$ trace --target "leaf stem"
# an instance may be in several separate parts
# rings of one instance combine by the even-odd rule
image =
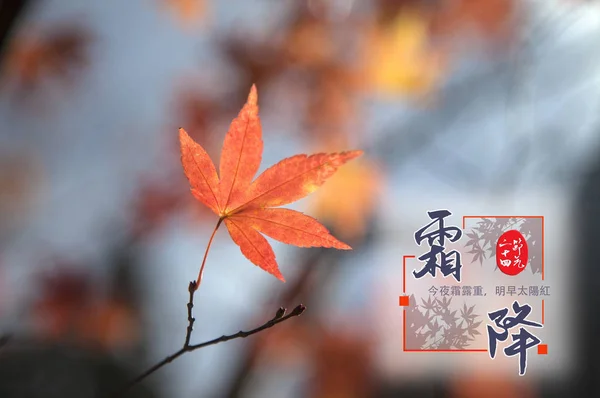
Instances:
[[[201,283],[208,253],[215,235],[219,227],[223,221],[225,217],[221,217],[217,223],[213,231],[208,243],[203,259],[198,276],[194,289],[195,290],[197,290]]]

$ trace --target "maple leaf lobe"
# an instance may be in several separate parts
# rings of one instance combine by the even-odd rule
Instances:
[[[179,138],[181,150],[181,160],[184,172],[189,181],[192,193],[195,198],[208,207],[217,214],[221,212],[218,199],[218,191],[219,181],[215,166],[204,148],[193,140],[183,128],[179,128]]]
[[[274,251],[266,239],[258,232],[249,226],[231,218],[225,218],[225,224],[233,241],[238,245],[244,256],[257,266],[276,277],[281,281],[286,282],[280,271],[276,261]]]
[[[315,219],[300,212],[289,209],[251,209],[232,216],[238,223],[243,223],[260,232],[270,237],[283,243],[294,245],[300,247],[319,247],[334,248],[344,250],[351,250],[350,246],[338,240],[330,234],[328,230]]]
[[[310,155],[301,154],[284,159],[266,170],[252,183],[245,198],[246,202],[238,204],[237,210],[244,208],[261,207],[276,207],[291,203],[303,198],[317,190],[329,178],[334,174],[341,165],[363,154],[360,150],[335,153],[321,153]]]
[[[242,197],[252,181],[260,166],[263,150],[262,129],[258,113],[258,97],[256,88],[253,84],[246,103],[237,116],[231,123],[224,142],[221,154],[219,175],[220,179],[219,187],[220,193],[220,206],[223,211],[223,215],[227,215],[230,208],[229,204],[237,198]]]
[[[256,106],[258,102],[258,96],[256,86],[254,83],[251,87],[250,93],[249,93],[247,101],[247,104],[252,106]],[[258,109],[255,110],[258,111]]]

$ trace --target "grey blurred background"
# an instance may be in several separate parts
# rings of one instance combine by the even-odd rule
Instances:
[[[179,162],[177,127],[184,127],[216,160],[229,123],[242,106],[252,82],[257,85],[265,145],[261,170],[294,153],[364,148],[366,156],[346,166],[317,193],[291,206],[314,216],[355,249],[350,252],[295,248],[272,242],[287,283],[283,284],[248,262],[221,229],[210,251],[203,285],[196,295],[194,343],[262,324],[280,306],[308,305],[308,313],[251,339],[238,340],[185,355],[129,391],[131,397],[575,397],[599,397],[598,333],[596,243],[600,236],[600,159],[599,155],[600,3],[580,0],[253,0],[132,0],[128,1],[4,0],[0,4],[0,333],[10,337],[0,350],[0,397],[103,397],[147,367],[180,348],[186,330],[187,283],[195,278],[216,218],[193,200]],[[401,256],[412,250],[412,234],[431,205],[452,209],[457,214],[544,213],[550,230],[547,271],[556,295],[549,299],[548,316],[557,326],[546,333],[560,345],[535,372],[517,380],[502,372],[477,371],[479,358],[402,353],[401,346]]]

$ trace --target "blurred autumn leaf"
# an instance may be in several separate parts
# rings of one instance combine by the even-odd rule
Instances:
[[[433,90],[442,77],[445,71],[445,57],[442,52],[429,46],[429,26],[426,15],[416,10],[402,10],[390,24],[373,26],[366,32],[366,43],[363,56],[366,80],[366,90],[380,94],[409,96],[426,94]]]
[[[207,0],[160,0],[161,6],[167,11],[173,14],[185,29],[191,29],[199,26],[201,22],[206,22],[209,8]]]
[[[127,303],[115,299],[111,299],[98,303],[97,305],[86,312],[86,316],[82,320],[81,331],[83,336],[95,346],[108,350],[112,350],[132,347],[138,339],[138,321],[136,316]]]
[[[38,88],[43,83],[51,79],[60,80],[64,84],[72,82],[77,73],[88,65],[88,48],[92,40],[92,35],[87,29],[79,25],[64,23],[44,29],[28,29],[24,32],[19,33],[10,44],[2,72],[3,84],[12,84],[23,93],[29,93]]]
[[[210,219],[212,224],[212,212],[204,206],[200,205],[190,194],[189,190],[185,188],[186,179],[178,173],[174,175],[169,175],[168,178],[157,181],[150,179],[141,182],[136,195],[131,205],[132,234],[134,239],[143,239],[150,236],[155,232],[160,230],[175,214],[180,213],[190,212],[191,216],[189,220],[191,226],[203,225],[205,221]]]
[[[457,33],[462,30],[467,29],[475,29],[478,34],[482,37],[493,40],[506,39],[512,30],[510,25],[511,19],[515,10],[515,4],[514,0],[457,0],[436,8],[432,16],[432,23],[431,28],[434,33],[439,36],[443,36]]]
[[[219,47],[222,54],[227,62],[231,64],[238,72],[237,78],[240,80],[236,85],[233,95],[228,98],[227,105],[244,102],[247,96],[247,87],[254,84],[258,87],[268,87],[270,82],[283,72],[288,65],[287,54],[284,46],[270,41],[264,41],[256,39],[252,39],[245,35],[230,35],[221,40]]]
[[[403,10],[412,9],[423,6],[424,0],[375,0],[375,8],[376,22],[382,26],[394,23],[397,17]]]
[[[374,344],[369,334],[362,331],[352,331],[342,328],[330,329],[314,319],[311,321],[296,325],[284,325],[280,328],[270,330],[257,337],[256,345],[264,350],[262,359],[259,363],[277,367],[296,366],[300,364],[308,365],[313,373],[313,382],[307,396],[314,398],[332,398],[336,397],[355,398],[369,396],[370,388],[371,362]]]
[[[212,124],[219,119],[224,111],[219,101],[204,96],[196,90],[191,90],[182,90],[178,96],[176,102],[177,116],[180,126],[183,126],[192,138],[196,141],[209,142],[213,139]],[[207,145],[207,152],[211,152],[211,145]],[[177,150],[179,149],[177,141]]]
[[[314,362],[313,370],[315,378],[310,395],[311,398],[362,398],[370,396],[371,390],[371,362],[374,345],[373,341],[363,334],[350,332],[342,328],[332,331],[323,330],[315,345]]]
[[[98,298],[91,282],[90,276],[84,272],[69,269],[68,264],[59,264],[59,269],[51,274],[42,275],[40,291],[41,295],[33,308],[32,314],[38,336],[44,340],[54,342],[67,342],[86,345],[104,349],[117,349],[130,346],[136,342],[138,336],[137,323],[137,317],[127,303],[114,297]]]
[[[238,71],[240,81],[236,86],[235,95],[232,102],[242,101],[246,94],[247,87],[252,84],[262,87],[266,87],[281,75],[287,72],[295,73],[301,78],[311,81],[318,80],[321,72],[336,63],[342,65],[337,58],[339,45],[335,41],[332,33],[335,29],[327,19],[321,14],[315,14],[314,9],[319,7],[319,1],[312,1],[310,7],[304,2],[295,2],[287,12],[285,24],[266,39],[255,39],[246,34],[231,35],[222,40],[219,46],[227,61],[231,63]]]
[[[177,190],[174,184],[173,186],[162,184],[152,184],[148,183],[142,185],[133,204],[133,230],[134,236],[139,237],[149,235],[156,230],[160,228],[172,213],[181,206],[187,196],[188,192],[183,190]]]
[[[303,1],[291,14],[288,31],[285,37],[283,47],[286,51],[290,62],[296,66],[302,68],[309,68],[318,66],[328,62],[334,58],[336,48],[336,44],[333,39],[331,26],[322,14],[316,14]]]
[[[372,163],[365,159],[359,159],[354,162],[350,162],[328,181],[321,189],[313,195],[311,205],[311,213],[328,225],[343,239],[350,241],[360,240],[366,233],[369,221],[374,211],[383,186],[383,176],[380,170]]]
[[[356,95],[356,87],[355,72],[349,66],[339,62],[330,62],[314,69],[309,83],[308,96],[308,104],[305,116],[307,131],[316,141],[327,141],[329,135],[347,131],[348,127],[357,123],[358,110],[355,103]]]
[[[477,398],[481,397],[492,398],[531,398],[535,397],[530,385],[521,379],[517,381],[513,378],[506,377],[496,374],[486,374],[478,372],[470,373],[470,374],[460,378],[460,381],[451,378],[449,396],[452,398]]]
[[[89,281],[83,273],[72,271],[60,271],[55,274],[42,276],[40,292],[41,296],[35,305],[33,311],[34,320],[37,324],[38,332],[44,339],[55,340],[61,339],[70,334],[69,331],[82,315],[91,302],[90,285]]]
[[[28,215],[30,208],[33,204],[33,200],[43,182],[43,170],[37,159],[29,153],[14,153],[9,156],[0,157],[0,217],[2,220],[0,227],[0,236],[5,234],[18,224],[23,218]]]
[[[480,36],[493,40],[506,37],[506,34],[510,33],[510,21],[515,9],[515,0],[454,0],[450,1],[424,0],[377,0],[375,5],[376,19],[380,27],[396,23],[396,18],[403,13],[410,10],[418,10],[430,22],[430,32],[438,36],[444,36],[453,35],[465,30],[475,29]]]
[[[257,353],[259,349],[264,357],[269,359],[269,361],[274,362],[279,366],[285,366],[294,365],[310,359],[313,336],[311,329],[310,323],[300,323],[295,325],[283,324],[278,328],[273,328],[256,336],[256,341]]]

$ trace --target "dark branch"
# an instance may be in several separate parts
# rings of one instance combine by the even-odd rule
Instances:
[[[188,313],[188,324],[184,344],[182,348],[151,367],[131,381],[122,389],[112,396],[115,398],[121,396],[134,386],[164,366],[172,362],[179,357],[188,352],[194,351],[198,349],[239,338],[245,338],[281,323],[293,317],[299,316],[305,311],[306,307],[302,304],[295,307],[290,313],[286,315],[286,309],[282,307],[278,309],[274,317],[262,325],[254,329],[247,331],[240,331],[231,335],[224,335],[218,338],[194,345],[189,344],[195,320],[192,313],[194,294],[197,289],[196,281],[192,281],[189,285],[189,301],[187,305]]]
[[[194,294],[197,289],[197,281],[191,281],[188,288],[189,294],[189,301],[187,305],[188,320],[188,324],[187,329],[185,340],[183,347],[185,348],[189,346],[191,336],[195,319],[193,316],[193,304]]]
[[[285,316],[286,309],[282,308],[279,309],[274,317],[263,325],[249,331],[239,331],[238,333],[231,335],[224,335],[218,338],[199,344],[188,346],[188,351],[191,351],[208,346],[224,342],[238,338],[245,338],[281,323],[290,318],[301,315],[305,311],[306,307],[301,304],[296,306],[292,312]]]

